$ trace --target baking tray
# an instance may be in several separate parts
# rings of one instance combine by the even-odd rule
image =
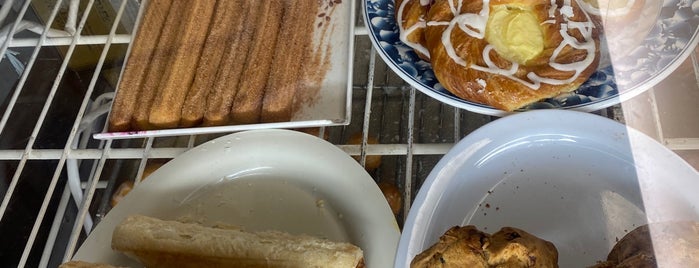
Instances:
[[[287,122],[265,123],[202,127],[119,132],[105,132],[94,134],[94,139],[123,139],[204,134],[221,133],[258,129],[281,128],[298,128],[343,125],[349,124],[351,115],[352,76],[354,51],[355,5],[355,0],[322,0],[321,8],[328,5],[332,6],[326,16],[316,16],[316,24],[323,22],[327,27],[314,31],[314,37],[317,48],[316,53],[323,53],[329,63],[329,68],[318,92],[303,101],[291,120]],[[145,7],[149,2],[145,0],[141,5],[136,25],[139,25]],[[130,53],[132,41],[126,54]]]

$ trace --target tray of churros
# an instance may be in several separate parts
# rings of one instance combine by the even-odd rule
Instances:
[[[143,1],[137,25],[119,81],[105,131],[94,136],[98,139],[116,139],[214,133],[265,128],[293,128],[349,124],[350,119],[354,18],[354,0],[305,0],[301,1],[279,0],[264,1],[246,0],[150,0]]]

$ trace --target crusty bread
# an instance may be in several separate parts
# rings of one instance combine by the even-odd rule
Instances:
[[[363,267],[363,252],[357,247],[348,243],[340,243],[303,235],[298,236],[274,231],[252,233],[234,229],[213,228],[173,221],[166,221],[139,215],[131,215],[115,228],[112,240],[112,248],[137,258],[147,267],[311,267]]]

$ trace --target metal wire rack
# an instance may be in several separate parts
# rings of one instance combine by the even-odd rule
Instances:
[[[2,117],[0,121],[0,174],[5,176],[0,182],[0,234],[7,240],[0,247],[0,266],[55,267],[70,257],[90,231],[110,209],[110,196],[121,183],[132,180],[136,186],[148,166],[161,164],[204,142],[228,133],[171,137],[101,141],[92,139],[91,134],[102,131],[114,89],[114,79],[118,76],[139,4],[137,0],[46,0],[51,8],[47,14],[36,14],[35,1],[6,1],[0,8],[0,55],[5,55],[0,61],[0,98]],[[381,166],[370,174],[379,182],[388,182],[397,185],[404,195],[403,208],[397,219],[401,224],[419,187],[437,161],[461,138],[494,118],[465,111],[438,102],[408,86],[378,58],[367,37],[364,22],[356,18],[353,102],[351,125],[322,128],[319,135],[353,156],[358,156],[363,166],[367,155],[381,155]],[[102,11],[107,4],[114,8],[113,18],[105,24],[107,31],[85,34],[91,16]],[[81,57],[85,57],[83,48],[94,49],[99,56],[86,68],[73,68]],[[602,115],[621,120],[621,113],[612,108],[597,112]],[[348,144],[349,137],[361,133],[361,144]],[[68,14],[62,26],[55,18],[64,13]],[[367,144],[368,137],[378,138],[379,144]]]

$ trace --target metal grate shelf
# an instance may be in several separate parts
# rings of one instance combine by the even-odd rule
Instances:
[[[110,51],[121,51],[131,40],[132,21],[139,6],[136,0],[20,0],[5,2],[0,9],[0,68],[0,176],[4,176],[0,183],[0,233],[11,245],[0,245],[0,266],[55,267],[71,256],[95,224],[109,211],[111,194],[123,181],[134,181],[137,185],[148,164],[165,162],[202,143],[225,134],[99,141],[92,139],[91,134],[102,131],[113,94],[113,86],[119,74],[124,54],[114,60],[107,60]],[[320,135],[351,155],[359,156],[363,165],[366,155],[382,155],[382,165],[370,174],[379,182],[383,181],[395,184],[404,192],[404,205],[398,221],[403,222],[417,189],[443,154],[456,142],[472,131],[496,118],[467,112],[438,102],[410,87],[392,72],[377,56],[368,39],[361,12],[357,12],[353,92],[352,122],[346,126],[321,128]],[[113,8],[114,16],[108,24],[109,33],[83,34],[90,14],[98,13],[106,3]],[[91,67],[79,69],[71,68],[75,59],[85,55],[75,52],[86,47],[97,49],[99,56]],[[52,2],[50,13],[42,21],[32,8],[32,2]],[[621,120],[618,106],[597,112],[604,116]],[[349,136],[360,132],[364,141],[360,144],[347,144]],[[67,25],[56,25],[55,18],[62,13],[68,13]],[[16,27],[26,21],[35,27],[29,30]],[[369,137],[376,137],[380,144],[366,144]],[[361,4],[358,0],[356,9],[361,10]]]

